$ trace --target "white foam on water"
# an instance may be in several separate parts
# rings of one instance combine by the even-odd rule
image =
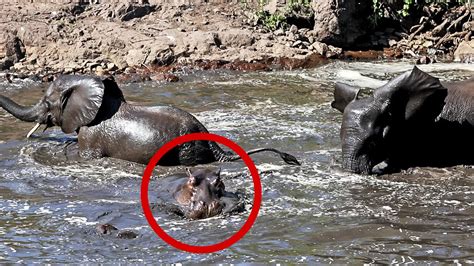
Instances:
[[[140,201],[126,200],[122,200],[100,199],[96,199],[98,200],[94,200],[94,202],[103,203],[114,203],[127,204],[132,205],[140,203]]]
[[[52,214],[53,212],[48,208],[41,206],[41,207],[37,209],[34,213],[37,214]]]
[[[357,71],[351,70],[341,70],[337,71],[337,77],[340,82],[344,82],[358,87],[373,88],[377,88],[382,86],[386,84],[387,82],[386,80],[382,80],[376,79],[361,75],[361,73]]]
[[[96,222],[88,222],[86,217],[74,216],[70,216],[72,217],[67,217],[63,219],[71,224],[80,225],[84,225],[88,226],[95,225],[98,223]]]
[[[346,63],[350,69],[357,70],[364,74],[379,73],[402,73],[406,71],[412,70],[415,65],[411,62],[405,62],[402,61],[398,62],[375,63],[369,62],[358,62],[356,63],[352,62]],[[420,70],[427,72],[431,72],[455,70],[474,71],[474,64],[456,63],[435,63],[431,64],[416,65]]]
[[[323,107],[309,104],[298,106],[291,106],[283,104],[275,104],[270,100],[250,104],[240,103],[237,108],[214,111],[206,111],[195,114],[196,117],[205,124],[210,131],[224,131],[229,132],[238,131],[240,135],[251,135],[257,138],[262,137],[274,140],[292,139],[306,136],[322,140],[322,135],[317,132],[328,131],[325,129],[330,129],[335,132],[338,130],[334,123],[320,117],[331,111]],[[303,117],[305,121],[297,121],[291,117]]]

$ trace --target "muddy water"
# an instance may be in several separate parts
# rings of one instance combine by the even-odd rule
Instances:
[[[198,255],[179,251],[167,245],[149,228],[141,210],[139,194],[143,166],[114,159],[103,159],[91,161],[77,161],[68,157],[63,146],[75,137],[65,135],[57,129],[49,130],[26,141],[24,136],[33,125],[17,121],[4,112],[0,111],[0,262],[153,262],[173,263],[190,261],[211,263],[292,262],[355,263],[436,262],[474,262],[473,211],[473,169],[469,167],[456,167],[448,169],[415,169],[396,175],[379,177],[355,175],[340,170],[340,153],[339,126],[342,116],[330,107],[333,86],[336,79],[370,87],[380,79],[388,79],[410,68],[409,63],[349,63],[337,62],[316,69],[300,71],[260,73],[204,72],[183,75],[183,82],[171,84],[146,83],[122,86],[128,100],[147,104],[172,104],[191,112],[207,126],[210,131],[230,138],[246,149],[270,146],[292,153],[304,163],[301,167],[287,166],[270,153],[253,156],[261,175],[263,190],[262,208],[254,226],[242,240],[226,250],[212,254]],[[242,214],[196,221],[181,220],[159,210],[154,213],[158,222],[170,235],[189,244],[202,245],[217,243],[227,238],[242,226],[250,212],[250,204]],[[212,164],[205,167],[221,167],[227,190],[243,190],[250,203],[253,193],[252,183],[242,162],[221,164]],[[0,83],[0,92],[24,103],[34,103],[41,94],[41,85],[31,82],[11,84]],[[462,79],[472,75],[472,67],[452,64],[439,64],[423,68],[442,79]],[[139,234],[137,239],[125,239],[98,235],[94,229],[97,224],[108,222],[123,230],[133,230]],[[185,171],[179,167],[158,167],[150,186],[150,199],[153,203],[153,188],[160,185],[160,177]],[[371,78],[356,77],[358,72]]]

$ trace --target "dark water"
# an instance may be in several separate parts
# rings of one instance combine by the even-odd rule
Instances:
[[[409,63],[346,63],[338,62],[311,70],[284,72],[256,73],[206,72],[183,75],[183,82],[170,84],[147,83],[122,86],[128,100],[147,104],[172,104],[191,112],[203,122],[211,132],[230,138],[246,149],[269,146],[292,153],[302,161],[302,167],[287,166],[271,153],[253,156],[258,168],[262,172],[263,200],[259,216],[254,226],[242,240],[226,250],[211,254],[197,255],[176,250],[157,237],[148,226],[141,209],[139,195],[143,166],[114,159],[72,162],[66,160],[62,153],[64,144],[73,138],[53,129],[26,141],[25,136],[33,124],[20,122],[0,110],[0,262],[123,262],[174,263],[187,261],[213,263],[295,263],[356,263],[447,262],[474,263],[474,176],[472,167],[457,167],[449,169],[417,169],[397,175],[379,177],[354,175],[341,171],[339,129],[341,115],[330,107],[334,81],[341,80],[370,87],[377,85],[377,81],[359,77],[351,81],[354,72],[340,70],[355,70],[372,78],[388,79],[410,68]],[[179,220],[165,213],[154,212],[158,223],[171,235],[188,244],[209,245],[226,239],[242,226],[250,212],[249,204],[246,212],[239,215],[195,221]],[[253,193],[252,183],[243,162],[212,164],[204,167],[221,167],[228,191],[243,190],[251,200]],[[41,85],[30,82],[12,84],[0,83],[0,92],[26,104],[35,102],[41,96]],[[423,68],[442,79],[463,79],[472,75],[473,67],[466,65],[439,64]],[[109,222],[121,229],[133,230],[140,234],[137,239],[125,239],[98,235],[94,229],[97,224]],[[184,171],[182,167],[168,168],[158,167],[150,186],[150,201],[153,201],[153,187],[160,186],[160,177]]]

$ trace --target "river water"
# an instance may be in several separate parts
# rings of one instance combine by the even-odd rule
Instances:
[[[168,245],[151,230],[144,217],[139,198],[141,179],[144,166],[109,158],[89,161],[67,159],[61,152],[66,142],[75,138],[64,134],[56,127],[26,140],[25,135],[34,124],[21,122],[0,110],[0,262],[82,262],[122,262],[173,263],[184,262],[227,263],[345,263],[448,262],[474,263],[474,190],[474,169],[468,166],[445,169],[416,169],[390,176],[365,176],[346,173],[339,168],[341,156],[339,134],[341,114],[329,107],[335,80],[376,88],[379,79],[386,80],[411,68],[408,62],[353,63],[335,62],[315,69],[277,72],[239,73],[225,71],[184,73],[180,83],[147,83],[122,85],[127,100],[147,105],[171,104],[191,112],[212,132],[229,138],[245,148],[274,147],[295,155],[302,163],[301,167],[286,165],[272,153],[252,156],[261,174],[263,192],[260,213],[252,229],[242,240],[225,250],[210,254],[195,254],[180,251]],[[190,245],[207,245],[219,242],[229,237],[241,227],[250,213],[251,206],[247,203],[247,211],[241,214],[195,221],[181,220],[162,212],[155,212],[155,217],[164,230],[177,239]],[[250,204],[253,194],[253,184],[243,162],[232,162],[198,167],[221,168],[227,190],[245,192]],[[1,82],[0,92],[24,104],[35,103],[46,85],[27,81],[11,83]],[[473,66],[456,64],[435,64],[420,67],[445,81],[472,77]],[[96,234],[95,225],[107,222],[123,230],[133,230],[139,234],[134,240]],[[153,202],[153,188],[160,185],[160,177],[185,172],[183,167],[157,167],[150,186],[150,201]]]

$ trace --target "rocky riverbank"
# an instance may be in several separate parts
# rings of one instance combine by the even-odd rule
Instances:
[[[443,59],[452,57],[456,43],[451,44],[445,54],[431,53],[430,46],[418,37],[426,32],[418,28],[410,35],[390,29],[368,35],[367,49],[378,47],[377,51],[351,51],[346,46],[343,50],[337,44],[347,40],[338,35],[334,44],[329,37],[335,35],[324,28],[324,22],[319,23],[320,27],[289,25],[285,30],[278,28],[271,30],[260,24],[255,15],[255,9],[241,4],[209,4],[172,6],[168,5],[150,4],[147,0],[137,4],[132,1],[110,1],[106,3],[94,4],[55,4],[51,3],[9,4],[0,10],[2,20],[0,24],[0,67],[4,72],[19,77],[36,77],[49,81],[53,75],[61,73],[77,73],[114,74],[122,81],[160,80],[177,81],[176,70],[190,68],[209,69],[222,68],[240,70],[288,69],[310,67],[325,63],[327,59],[340,58],[370,59],[412,57],[416,59],[423,55],[438,56]],[[466,45],[472,45],[470,41],[472,29],[465,29],[467,8],[458,11],[461,18],[455,25],[467,33],[459,37],[467,40]],[[449,29],[455,18],[445,23],[444,32],[450,32],[459,28]],[[324,14],[324,5],[313,7],[319,14]],[[440,34],[435,37],[446,38]],[[349,32],[346,37],[355,33]]]

